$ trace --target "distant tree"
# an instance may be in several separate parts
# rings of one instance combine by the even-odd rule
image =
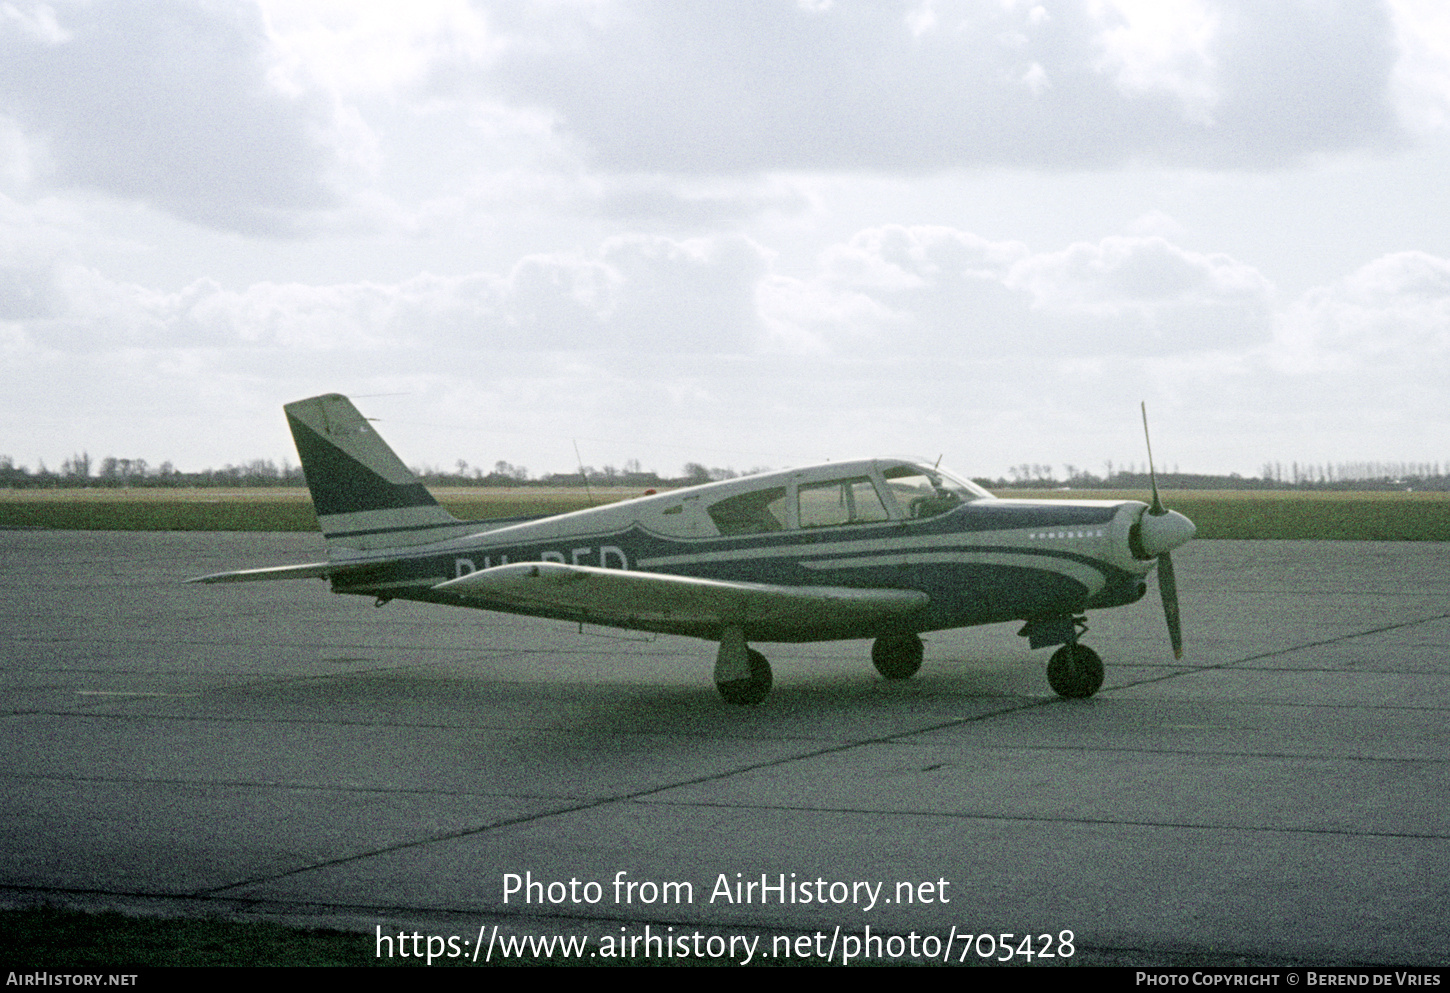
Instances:
[[[62,463],[61,474],[69,479],[76,480],[84,480],[90,477],[91,459],[87,452],[75,454]]]
[[[23,487],[29,483],[29,472],[23,467],[16,467],[12,457],[8,455],[0,455],[0,486],[9,487]]]

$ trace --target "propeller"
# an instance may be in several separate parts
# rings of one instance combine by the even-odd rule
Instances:
[[[1146,403],[1142,401],[1141,406],[1149,462],[1152,502],[1136,527],[1135,553],[1141,558],[1157,558],[1160,592],[1175,659],[1183,658],[1182,637],[1176,581],[1171,558],[1171,550],[1185,543],[1195,535],[1196,529],[1192,522],[1183,515],[1164,508],[1157,486],[1146,412]]]

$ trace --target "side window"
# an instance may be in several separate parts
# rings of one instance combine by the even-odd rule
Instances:
[[[776,487],[737,495],[715,503],[707,510],[721,535],[733,535],[761,533],[783,530],[786,519],[786,491],[784,487]]]
[[[853,523],[885,522],[889,516],[869,476],[802,485],[798,488],[800,524],[802,528],[831,526]]]

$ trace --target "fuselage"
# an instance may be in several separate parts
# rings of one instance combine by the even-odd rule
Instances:
[[[1077,613],[1134,602],[1142,597],[1153,561],[1133,555],[1130,534],[1148,506],[1140,501],[1003,500],[933,467],[904,460],[837,462],[687,488],[547,518],[492,526],[439,541],[378,554],[361,535],[356,552],[332,544],[334,590],[391,599],[408,599],[619,625],[578,606],[565,609],[487,600],[433,588],[470,572],[523,562],[544,562],[787,587],[914,590],[927,594],[928,604],[907,616],[872,622],[775,619],[746,631],[752,641],[805,641],[882,636]],[[653,616],[623,626],[715,639],[719,628]]]

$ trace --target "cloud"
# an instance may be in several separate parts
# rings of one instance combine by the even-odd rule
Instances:
[[[758,246],[738,236],[680,240],[640,235],[608,238],[594,255],[539,254],[522,257],[508,272],[442,276],[425,273],[397,283],[358,282],[328,285],[259,282],[241,290],[228,289],[207,277],[171,294],[103,277],[98,271],[55,255],[20,252],[0,262],[0,319],[18,322],[36,347],[73,352],[129,347],[279,348],[315,356],[338,351],[368,352],[439,349],[605,352],[628,354],[747,354],[755,352],[764,330],[755,308],[755,287],[767,271],[767,258]]]
[[[1108,5],[1112,13],[1095,41],[1101,51],[1100,68],[1110,74],[1125,97],[1154,93],[1170,94],[1180,103],[1187,119],[1209,125],[1218,99],[1214,76],[1215,62],[1213,47],[1221,22],[1213,5],[1199,0],[1150,0],[1146,2],[1119,2]]]
[[[147,3],[74,3],[57,6],[5,4],[11,16],[0,19],[0,40],[7,52],[0,64],[0,99],[11,120],[42,153],[50,173],[33,179],[64,187],[83,187],[150,204],[197,223],[251,233],[286,234],[299,213],[327,209],[336,202],[328,177],[338,163],[338,123],[333,107],[315,93],[282,91],[272,74],[274,62],[263,22],[254,7],[232,4],[159,0]]]
[[[1040,252],[1016,242],[995,242],[948,226],[870,227],[823,251],[806,275],[779,273],[769,252],[736,234],[686,240],[635,234],[604,239],[592,254],[534,254],[521,257],[507,271],[415,276],[404,281],[315,284],[260,282],[235,290],[203,278],[173,293],[110,279],[59,250],[0,250],[0,318],[39,351],[80,353],[128,348],[282,350],[307,363],[345,352],[424,369],[442,353],[513,354],[571,353],[670,362],[669,356],[756,361],[793,354],[838,362],[1100,361],[1237,354],[1244,363],[1266,358],[1280,374],[1384,365],[1416,375],[1450,356],[1450,262],[1421,252],[1393,253],[1285,304],[1259,271],[1226,255],[1194,253],[1163,238],[1117,236]]]
[[[1258,271],[1223,254],[1205,255],[1184,250],[1160,237],[1109,237],[1096,244],[1082,243],[1020,261],[1007,276],[1006,284],[1031,292],[1034,309],[1045,317],[1071,350],[1074,340],[1099,353],[1127,351],[1190,352],[1250,344],[1267,338],[1274,288]]]
[[[624,175],[605,179],[598,194],[598,212],[607,218],[630,223],[659,225],[669,228],[717,228],[731,225],[771,213],[794,215],[808,210],[811,205],[808,193],[786,179],[727,182],[698,182],[659,175]]]
[[[1396,66],[1394,81],[1394,93],[1400,118],[1412,132],[1421,133],[1442,129],[1450,122],[1450,10],[1438,0],[1390,0],[1398,46],[1402,54]]]
[[[1182,249],[1160,237],[1116,237],[1037,254],[1018,242],[992,242],[952,228],[890,225],[866,230],[822,253],[818,274],[810,280],[775,280],[768,305],[773,326],[794,322],[812,340],[846,351],[862,347],[932,351],[947,356],[984,358],[1009,354],[1047,354],[1059,356],[1192,353],[1267,341],[1274,298],[1272,285],[1256,270],[1225,255],[1203,255]]]
[[[1292,161],[1310,154],[1389,145],[1399,139],[1392,88],[1395,67],[1400,56],[1387,6],[1362,0],[1322,0],[1318,3],[1269,5],[1247,1],[1226,6],[1216,52],[1220,95],[1214,116],[1218,126],[1234,135],[1243,164],[1263,165]]]
[[[179,407],[271,425],[276,402],[332,388],[367,394],[406,390],[424,398],[416,423],[430,427],[398,440],[419,460],[483,459],[477,438],[524,438],[496,455],[539,468],[568,466],[568,450],[549,461],[530,453],[536,434],[566,439],[588,424],[595,435],[643,440],[635,450],[588,455],[595,462],[650,456],[662,467],[720,449],[757,453],[733,462],[786,464],[816,457],[961,446],[963,425],[970,426],[971,459],[948,458],[973,472],[1022,461],[1021,438],[1062,439],[1031,458],[1087,463],[1094,452],[1140,458],[1122,391],[1131,384],[1177,431],[1172,458],[1194,468],[1256,470],[1261,447],[1274,458],[1313,438],[1304,459],[1365,458],[1371,425],[1396,424],[1417,438],[1444,437],[1443,392],[1450,365],[1450,260],[1420,252],[1392,253],[1285,303],[1256,269],[1225,255],[1196,253],[1161,237],[1117,236],[1043,251],[945,226],[868,227],[822,251],[807,272],[787,272],[769,251],[738,235],[685,239],[638,235],[604,238],[588,253],[532,253],[497,271],[327,284],[260,282],[232,289],[202,278],[173,293],[110,278],[59,250],[0,253],[0,370],[15,389],[0,402],[0,417],[53,444],[52,460],[122,433],[111,421],[122,396],[131,428]],[[256,447],[228,450],[210,429],[172,423],[177,449],[134,454],[198,464],[256,457]],[[651,444],[691,452],[653,457]]]
[[[923,170],[991,164],[1047,168],[1111,167],[1137,161],[1258,166],[1294,162],[1314,153],[1385,144],[1398,136],[1391,84],[1401,52],[1387,8],[1362,0],[1264,6],[1245,0],[1182,2],[1167,9],[1135,2],[1030,4],[951,0],[904,9],[863,0],[807,6],[761,0],[719,6],[636,0],[614,3],[523,5],[529,14],[496,18],[499,32],[510,39],[487,69],[488,81],[514,102],[548,109],[606,171],[722,173],[799,169]]]
[[[1373,375],[1385,369],[1395,373],[1417,370],[1405,380],[1412,383],[1427,374],[1438,377],[1442,386],[1450,375],[1450,261],[1420,252],[1400,252],[1375,260],[1334,284],[1313,289],[1287,309],[1279,324],[1274,355],[1278,368],[1293,376],[1327,372],[1343,373],[1351,377]]]

